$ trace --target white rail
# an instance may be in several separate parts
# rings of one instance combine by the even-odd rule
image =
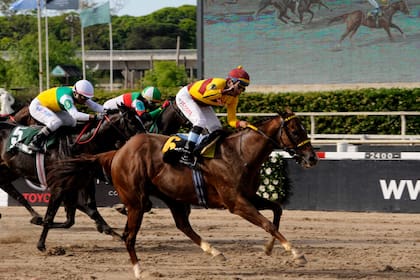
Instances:
[[[372,112],[296,112],[296,115],[308,117],[310,118],[310,131],[309,135],[313,144],[335,144],[343,142],[351,144],[367,144],[390,145],[420,145],[420,135],[406,135],[406,116],[420,116],[420,111],[394,111]],[[401,125],[400,134],[391,135],[369,134],[316,134],[316,117],[324,117],[326,116],[335,116],[339,117],[348,116],[400,116],[400,121]],[[275,113],[238,113],[237,116],[245,116],[264,117],[275,116]],[[217,116],[226,116],[226,113],[218,113]]]

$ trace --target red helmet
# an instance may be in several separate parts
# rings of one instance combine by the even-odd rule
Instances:
[[[240,84],[245,87],[249,85],[250,81],[250,78],[248,73],[244,70],[243,70],[242,66],[238,66],[238,67],[231,70],[228,75],[228,78],[232,80],[233,82],[240,81]]]

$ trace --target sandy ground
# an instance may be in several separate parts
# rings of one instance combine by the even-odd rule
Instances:
[[[262,247],[269,238],[263,230],[223,210],[193,209],[191,217],[192,225],[204,238],[225,254],[227,261],[219,261],[204,253],[180,232],[175,227],[168,209],[154,209],[145,216],[141,231],[137,239],[137,248],[142,264],[144,279],[182,279],[186,280],[225,279],[237,280],[246,279],[420,279],[420,214],[353,213],[341,212],[285,211],[282,218],[281,231],[296,247],[304,252],[308,261],[306,266],[299,267],[291,262],[291,256],[282,249],[277,242],[272,256],[265,256]],[[0,279],[20,280],[95,279],[120,280],[134,278],[126,249],[122,243],[97,232],[92,221],[82,213],[78,213],[75,225],[69,230],[51,230],[47,242],[47,252],[41,253],[35,247],[42,228],[29,223],[29,216],[22,207],[2,207],[0,223]],[[121,233],[126,219],[111,208],[100,208],[101,214]],[[59,212],[58,220],[64,220],[63,212]],[[271,218],[271,213],[264,210],[263,214]],[[44,213],[45,208],[38,207],[39,212]]]

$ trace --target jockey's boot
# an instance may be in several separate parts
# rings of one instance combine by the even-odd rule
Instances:
[[[187,141],[183,149],[183,154],[181,158],[180,159],[180,163],[184,164],[190,167],[193,167],[195,164],[195,158],[193,153],[196,143],[195,143],[192,141]]]
[[[38,134],[34,136],[32,140],[29,144],[28,147],[32,150],[37,152],[42,151],[44,151],[44,147],[43,147],[47,139],[50,132],[50,131],[47,127],[43,127],[38,133]]]

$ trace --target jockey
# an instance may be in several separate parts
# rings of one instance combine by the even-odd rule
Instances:
[[[192,130],[189,132],[187,141],[183,151],[183,155],[180,161],[187,165],[193,165],[193,151],[199,137],[205,127],[209,133],[211,133],[222,128],[221,123],[214,112],[212,106],[226,106],[227,110],[227,121],[229,125],[235,128],[244,128],[248,126],[248,122],[242,120],[238,120],[236,116],[236,110],[238,103],[240,94],[245,91],[250,82],[249,74],[240,65],[230,71],[227,78],[212,78],[195,82],[184,87],[177,93],[176,98],[177,105],[185,116],[193,125]]]
[[[369,15],[375,16],[376,17],[380,15],[381,11],[381,9],[377,1],[375,0],[368,0],[368,1],[374,8],[373,10],[369,12]]]
[[[79,104],[84,104],[94,111],[99,113],[103,113],[103,107],[91,99],[94,95],[94,87],[88,80],[78,80],[73,87],[67,86],[52,88],[39,93],[37,97],[32,100],[29,107],[29,112],[32,117],[45,125],[33,139],[29,146],[32,150],[37,151],[42,150],[42,146],[50,133],[55,131],[62,126],[75,126],[78,121],[87,121],[96,119],[97,115],[79,112],[75,106],[75,102]]]
[[[163,108],[165,107],[170,103],[167,101],[160,107],[152,111],[147,112],[147,109],[153,108],[154,104],[161,101],[161,94],[158,88],[150,86],[145,88],[142,92],[129,92],[116,97],[109,100],[105,102],[103,106],[105,110],[112,109],[118,109],[118,105],[124,105],[127,107],[135,109],[139,117],[144,121],[154,120],[159,115]]]
[[[12,107],[15,101],[14,97],[10,94],[3,88],[0,88],[0,101],[1,107],[0,112],[0,116],[6,116],[11,114],[15,111],[14,110]]]

